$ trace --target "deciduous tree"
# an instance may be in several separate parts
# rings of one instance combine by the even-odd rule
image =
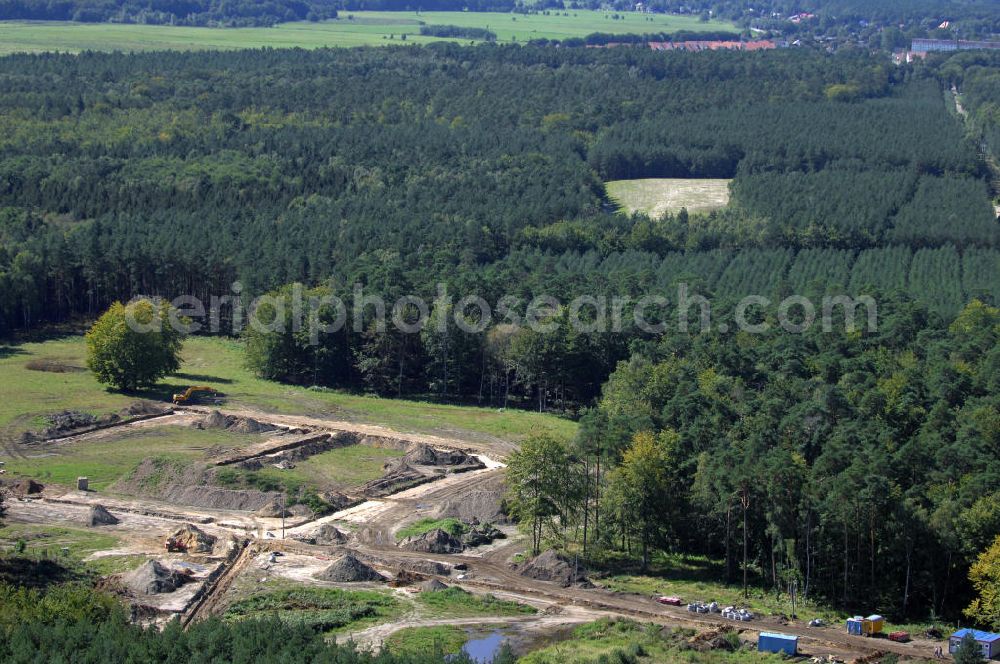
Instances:
[[[156,304],[149,300],[141,299],[126,305],[116,301],[98,320],[86,335],[87,365],[101,383],[121,390],[132,391],[153,385],[159,379],[178,370],[180,366],[180,355],[184,334],[181,324],[185,323],[167,303]]]

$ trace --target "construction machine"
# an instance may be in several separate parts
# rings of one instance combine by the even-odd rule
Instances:
[[[176,405],[183,405],[189,403],[198,393],[207,393],[213,396],[217,394],[213,388],[206,386],[192,386],[194,387],[189,387],[182,393],[173,395],[173,403]]]

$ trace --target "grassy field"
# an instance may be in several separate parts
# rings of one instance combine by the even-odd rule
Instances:
[[[612,13],[584,10],[573,10],[549,15],[519,15],[500,13],[445,12],[343,12],[340,18],[331,21],[287,23],[268,28],[216,28],[51,22],[0,22],[0,53],[56,51],[75,52],[86,50],[112,51],[236,49],[240,48],[345,47],[368,45],[419,44],[443,40],[419,35],[421,24],[487,28],[496,33],[500,42],[523,42],[537,38],[560,39],[583,36],[595,32],[620,34],[735,29],[731,23],[719,21],[700,22],[697,17],[619,13],[619,19],[611,19]]]
[[[402,431],[433,433],[446,436],[493,436],[510,440],[519,440],[532,433],[547,433],[564,438],[572,437],[577,425],[566,419],[524,411],[442,405],[425,402],[387,399],[326,390],[313,390],[256,379],[242,364],[242,346],[239,342],[194,336],[185,343],[181,373],[166,379],[153,390],[137,395],[128,395],[107,391],[84,368],[85,347],[81,336],[43,342],[0,347],[0,439],[43,427],[45,415],[68,409],[100,414],[120,410],[140,397],[168,401],[171,394],[191,385],[204,384],[213,386],[225,394],[225,408],[247,407],[272,412],[308,415],[384,425]],[[79,369],[59,373],[32,370],[27,365],[45,361]]]
[[[458,654],[469,637],[467,630],[451,625],[416,627],[405,628],[397,631],[388,637],[385,644],[390,652],[397,654],[417,654],[438,653],[448,655]]]
[[[30,477],[45,483],[73,486],[78,476],[87,476],[92,490],[103,490],[130,472],[146,458],[157,457],[166,461],[190,462],[203,459],[207,448],[215,445],[236,446],[254,441],[259,437],[245,434],[236,434],[222,430],[201,430],[177,426],[165,426],[130,432],[125,435],[64,445],[53,450],[45,449],[36,456],[32,456],[29,448],[22,448],[25,457],[6,458],[6,468],[10,475]]]
[[[277,472],[294,474],[307,482],[322,484],[334,480],[343,487],[356,487],[382,476],[384,463],[406,454],[403,450],[389,449],[360,444],[333,449],[296,463],[294,470]]]
[[[487,616],[499,616],[532,615],[538,612],[534,607],[514,601],[502,600],[490,594],[482,595],[470,593],[458,587],[450,587],[444,590],[431,592],[421,592],[416,599],[417,603],[423,607],[429,615],[456,618]]]
[[[729,179],[695,179],[665,178],[610,181],[605,184],[608,196],[629,214],[641,212],[655,219],[668,212],[675,213],[684,207],[690,212],[706,212],[727,206],[729,198]]]
[[[399,601],[389,593],[381,590],[347,590],[328,588],[313,588],[298,586],[265,591],[261,590],[232,604],[224,614],[224,618],[231,620],[277,616],[283,621],[310,626],[316,630],[330,635],[363,628],[393,619],[401,613],[403,608]]]
[[[115,548],[120,542],[115,536],[84,528],[17,524],[0,528],[0,554],[15,549],[19,542],[23,542],[25,556],[32,559],[50,559],[73,570],[102,575],[106,575],[128,571],[137,567],[146,560],[146,556],[130,555],[103,556],[92,560],[86,560],[91,553]]]

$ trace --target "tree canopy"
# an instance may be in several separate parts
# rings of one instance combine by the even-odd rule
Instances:
[[[94,324],[86,335],[87,365],[101,383],[121,390],[132,391],[153,385],[157,380],[179,369],[184,319],[166,302],[156,304],[149,300],[142,299],[128,304],[114,303]]]

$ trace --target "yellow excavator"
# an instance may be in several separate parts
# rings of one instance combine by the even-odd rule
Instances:
[[[218,394],[214,388],[207,386],[195,386],[189,387],[182,393],[176,394],[173,395],[173,403],[176,405],[183,405],[188,403],[197,395],[201,393],[207,393],[214,397]]]

